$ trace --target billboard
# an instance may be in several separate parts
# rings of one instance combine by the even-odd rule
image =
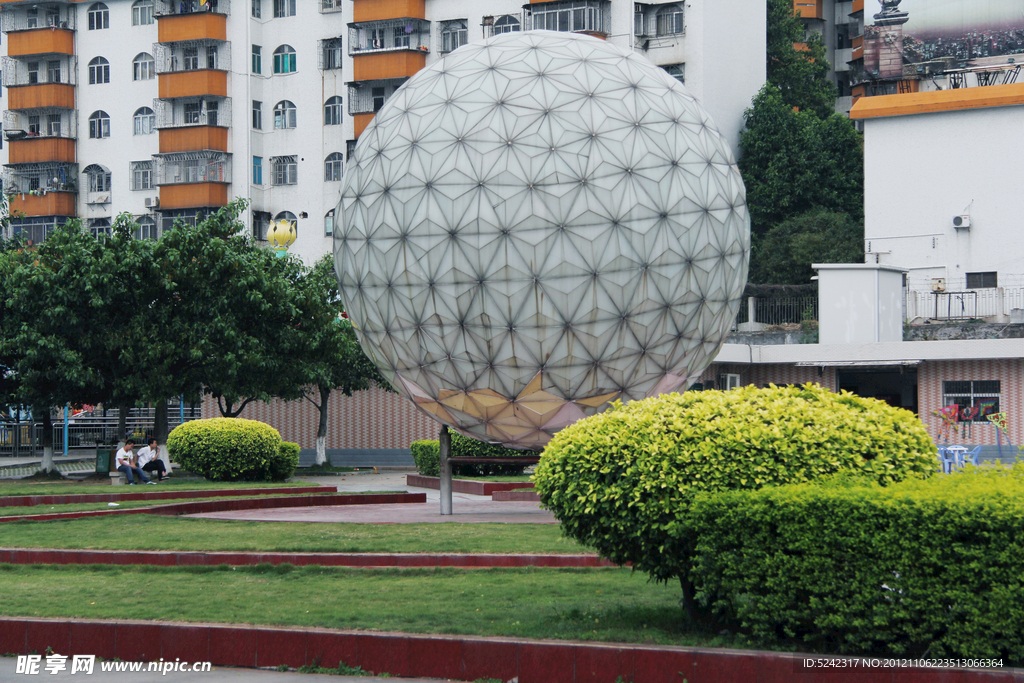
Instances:
[[[1024,3],[1017,0],[867,0],[865,8],[864,69],[875,78],[896,78],[918,71],[913,65],[932,64],[928,72],[948,71],[953,69],[994,67],[1024,62]]]

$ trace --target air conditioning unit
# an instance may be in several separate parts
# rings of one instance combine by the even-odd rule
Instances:
[[[971,227],[970,216],[968,215],[961,215],[953,217],[952,222],[954,228],[959,229],[968,229]]]
[[[946,278],[932,278],[931,285],[931,290],[934,292],[942,292],[946,291]]]
[[[151,198],[144,198],[144,204],[146,208],[159,208],[159,197],[155,197]]]

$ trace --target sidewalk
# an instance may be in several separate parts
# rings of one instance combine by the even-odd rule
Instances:
[[[35,458],[0,458],[0,479],[19,479],[33,475],[39,470],[41,459]],[[95,456],[84,460],[82,456],[55,456],[56,469],[62,474],[91,472],[95,471]]]

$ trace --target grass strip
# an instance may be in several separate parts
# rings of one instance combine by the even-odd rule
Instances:
[[[0,480],[0,496],[27,495],[54,495],[116,493],[124,491],[109,486],[109,478],[98,483],[89,483],[68,481],[54,482],[26,483],[19,480]],[[185,490],[247,488],[267,488],[313,486],[310,482],[212,482],[191,477],[180,477],[176,475],[158,484],[162,489]]]
[[[683,645],[740,646],[738,638],[682,628],[678,586],[652,584],[646,576],[619,569],[382,570],[279,566],[158,568],[102,565],[70,567],[0,565],[0,582],[4,587],[3,614],[10,616],[64,617],[234,623],[448,634],[504,636]]]
[[[257,522],[167,517],[152,515],[125,515],[44,522],[16,521],[0,524],[0,547],[80,549],[287,552],[310,552],[479,553],[573,554],[590,552],[575,542],[562,536],[558,526],[550,524],[356,524],[352,523],[306,524],[287,522]]]
[[[183,498],[127,501],[118,501],[118,506],[113,508],[108,506],[108,502],[77,503],[49,505],[0,507],[0,517],[69,512],[140,508],[196,502],[207,502],[253,498],[252,495],[229,496],[231,495],[197,498]],[[288,498],[299,498],[309,496],[336,495],[364,495],[372,492],[359,492],[336,494],[331,488],[325,488],[323,492],[313,493],[261,495],[259,499]],[[395,493],[390,491],[384,493]]]

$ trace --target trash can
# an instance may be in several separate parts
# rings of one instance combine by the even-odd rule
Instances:
[[[96,449],[96,474],[101,475],[107,474],[112,470],[111,465],[114,453],[113,447],[103,446]]]

